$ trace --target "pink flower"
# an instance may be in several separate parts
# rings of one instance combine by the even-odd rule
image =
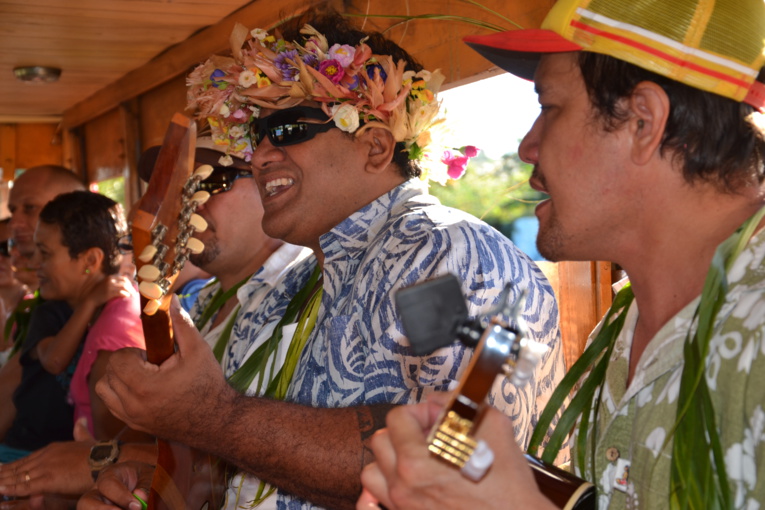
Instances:
[[[441,162],[448,166],[447,175],[452,179],[458,179],[465,173],[469,157],[460,155],[455,155],[450,151],[444,151]]]
[[[328,59],[321,62],[318,69],[321,73],[332,81],[332,83],[337,84],[341,81],[345,73],[343,68],[337,60],[333,59]]]
[[[466,156],[469,158],[476,157],[479,151],[475,146],[469,145],[461,148],[461,152]]]

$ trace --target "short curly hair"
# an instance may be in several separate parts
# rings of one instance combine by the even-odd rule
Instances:
[[[62,244],[68,248],[69,255],[73,258],[93,247],[100,248],[104,254],[102,270],[107,275],[116,274],[119,269],[121,256],[117,241],[127,234],[127,226],[121,205],[106,196],[86,191],[75,191],[59,195],[45,205],[40,214],[39,221],[49,225],[58,226],[61,233]]]
[[[354,27],[348,18],[342,15],[329,6],[321,5],[307,10],[300,15],[288,19],[278,28],[286,41],[301,41],[306,37],[299,32],[305,24],[309,24],[325,36],[329,44],[345,44],[355,46],[363,39],[367,37],[366,42],[374,54],[391,56],[394,62],[403,60],[406,64],[405,69],[417,72],[422,70],[423,66],[402,48],[379,32],[364,32]],[[402,176],[408,179],[421,176],[422,171],[416,160],[410,160],[404,142],[397,142],[393,160],[399,169]]]

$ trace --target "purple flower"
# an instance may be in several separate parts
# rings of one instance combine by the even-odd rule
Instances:
[[[303,55],[303,61],[305,65],[311,67],[315,69],[318,69],[319,63],[318,58],[315,54],[311,53],[310,53]]]
[[[380,64],[376,64],[372,65],[367,65],[366,68],[368,78],[374,79],[375,73],[375,69],[379,69],[380,75],[384,83],[387,78],[387,74],[383,68]]]
[[[216,69],[210,76],[211,83],[213,87],[218,88],[219,89],[222,85],[224,89],[227,85],[225,81],[218,79],[225,77],[226,73],[220,69]]]
[[[278,54],[274,60],[275,66],[281,71],[283,79],[286,81],[296,81],[296,77],[299,71],[298,69],[287,61],[288,58],[294,62],[298,59],[297,50],[289,50]]]
[[[334,59],[328,59],[321,62],[318,70],[335,84],[339,83],[345,75],[345,71],[338,61]]]

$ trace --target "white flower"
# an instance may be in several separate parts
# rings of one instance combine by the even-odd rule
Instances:
[[[230,114],[230,109],[228,105],[224,103],[220,108],[219,113],[222,117],[228,117]]]
[[[253,71],[249,70],[245,70],[240,74],[238,79],[239,85],[243,87],[248,88],[257,82],[257,75]]]
[[[332,107],[332,114],[335,125],[343,131],[351,133],[355,132],[359,126],[359,117],[358,112],[353,105],[347,103],[340,105],[336,105]]]
[[[417,77],[422,79],[426,82],[430,82],[432,75],[430,71],[423,69],[416,74]]]
[[[259,28],[255,28],[257,29],[254,29],[250,32],[253,38],[262,41],[268,36],[268,32],[266,30]]]
[[[218,162],[223,166],[229,166],[233,164],[233,160],[231,156],[229,155],[224,155],[219,158]]]
[[[241,125],[235,125],[229,128],[229,137],[233,139],[238,139],[244,136],[246,132],[243,126]]]

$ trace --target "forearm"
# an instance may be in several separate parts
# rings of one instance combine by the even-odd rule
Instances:
[[[319,409],[276,401],[242,396],[238,396],[222,409],[216,420],[217,428],[211,428],[209,422],[192,429],[186,442],[200,449],[211,452],[285,491],[328,508],[352,508],[361,491],[360,476],[362,467],[373,460],[369,443],[372,434],[384,426],[385,416],[392,405],[369,406],[335,409]]]
[[[56,335],[42,339],[36,347],[39,360],[45,370],[52,374],[57,375],[64,371],[76,353],[93,315],[96,307],[90,300],[85,300],[76,307],[72,315],[61,330]]]
[[[0,441],[3,440],[15,417],[16,411],[13,401],[13,394],[20,382],[22,370],[19,361],[19,352],[10,357],[7,361],[0,369],[0,409],[3,409],[0,413]]]

